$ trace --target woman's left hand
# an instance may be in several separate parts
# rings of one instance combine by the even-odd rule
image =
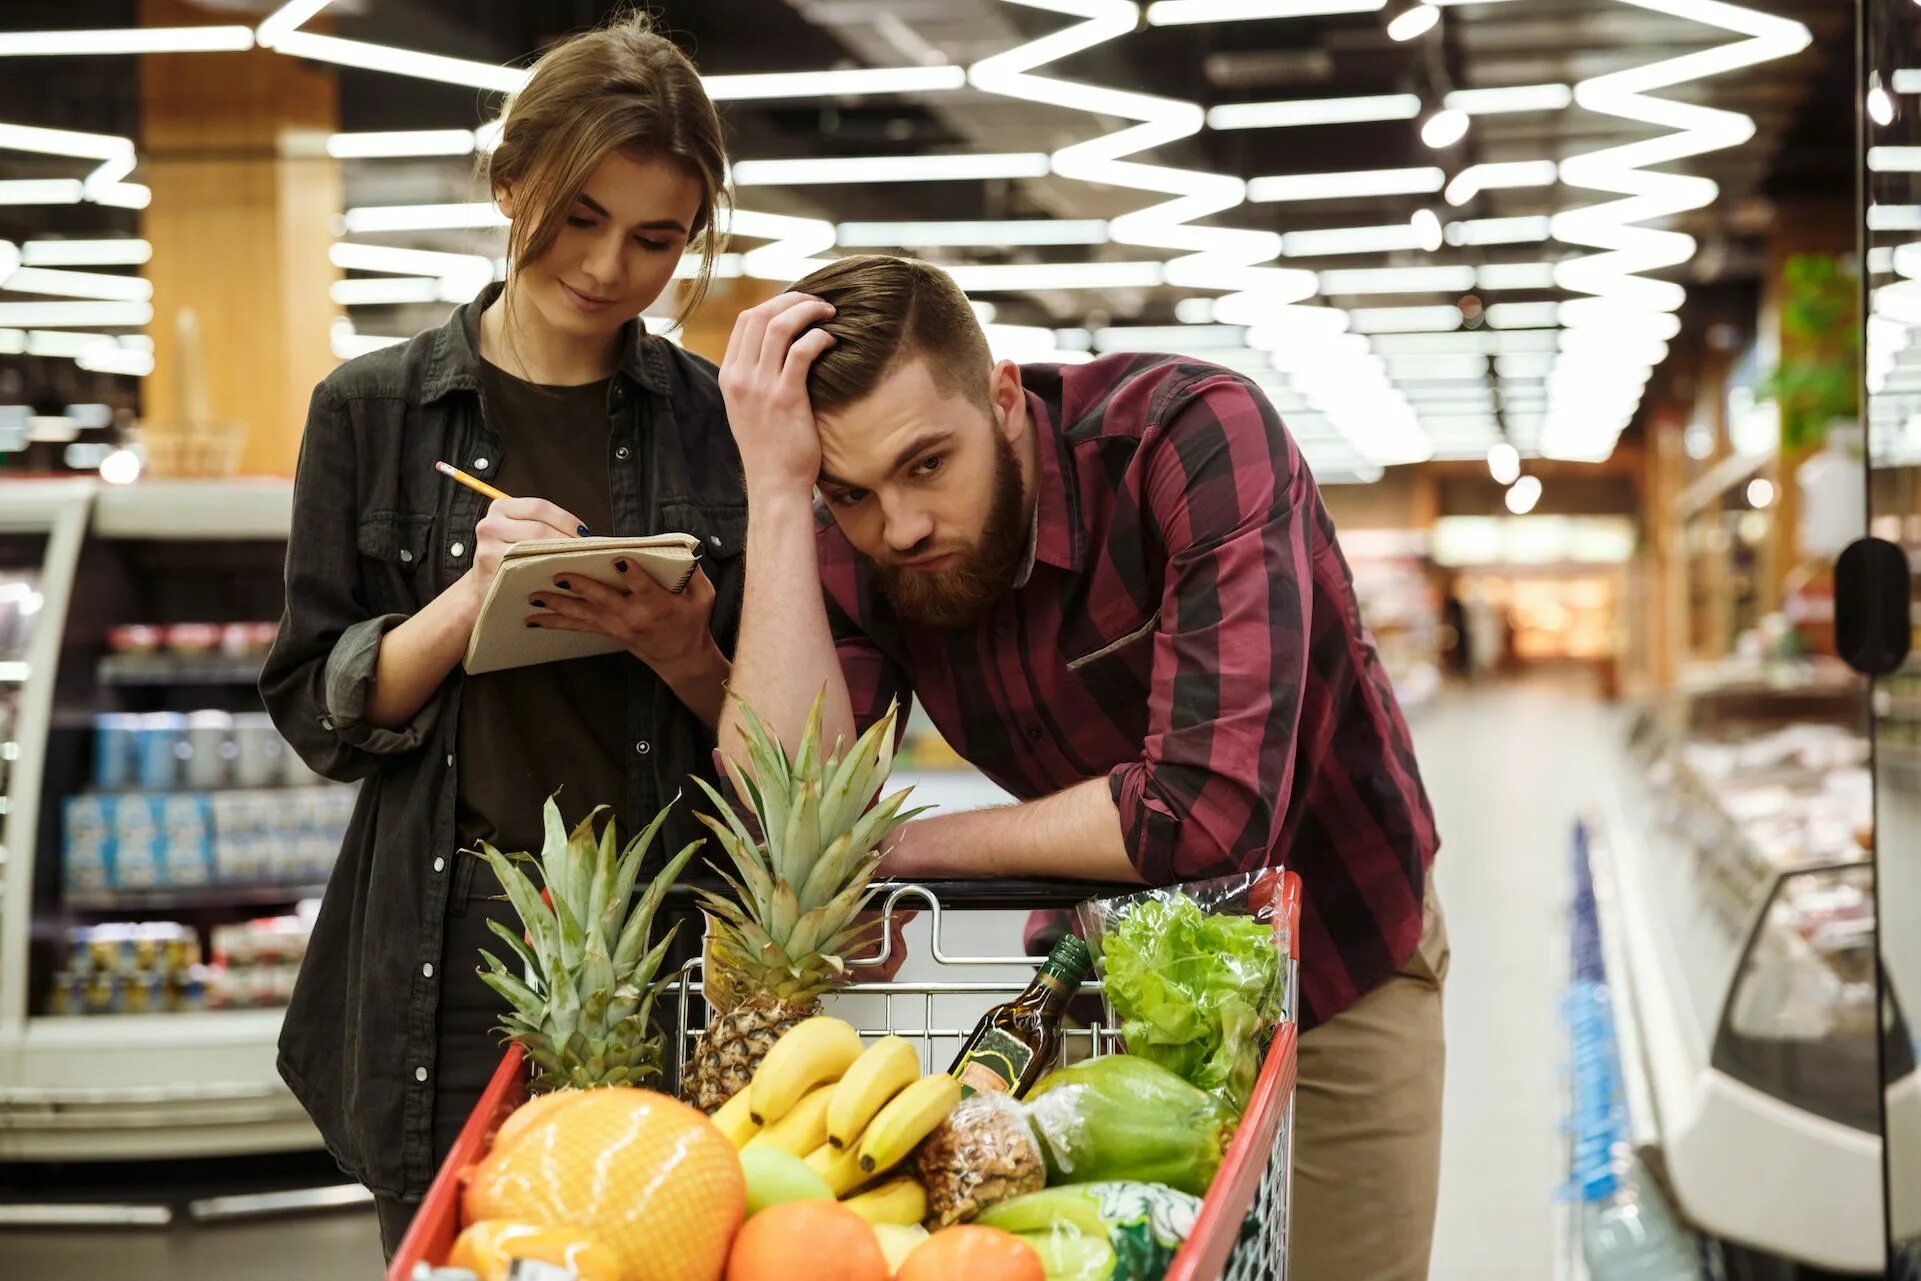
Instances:
[[[625,561],[618,562],[619,587],[572,574],[555,578],[555,591],[536,594],[528,600],[534,611],[526,618],[529,626],[601,634],[615,640],[673,685],[697,679],[716,669],[724,674],[726,663],[708,629],[716,594],[710,581],[698,566],[682,593],[670,593],[643,570]]]

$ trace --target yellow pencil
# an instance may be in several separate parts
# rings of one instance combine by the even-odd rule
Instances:
[[[503,500],[510,498],[509,495],[489,484],[443,461],[436,461],[434,465],[436,470],[463,485],[492,499]]]

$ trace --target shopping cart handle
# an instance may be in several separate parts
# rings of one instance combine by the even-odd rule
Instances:
[[[1142,885],[1103,882],[1031,879],[930,879],[911,882],[930,891],[945,910],[1030,910],[1071,908],[1091,898],[1105,898],[1140,892]],[[669,903],[685,908],[701,889],[731,897],[732,890],[715,877],[685,878],[669,890]],[[876,882],[876,889],[883,892],[895,882]],[[911,909],[914,905],[911,900],[902,905]]]

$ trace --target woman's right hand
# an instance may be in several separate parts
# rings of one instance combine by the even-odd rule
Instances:
[[[573,539],[588,536],[588,529],[576,516],[555,504],[538,498],[515,497],[493,500],[476,529],[474,556],[471,567],[461,581],[476,615],[506,552],[519,542],[559,538]]]

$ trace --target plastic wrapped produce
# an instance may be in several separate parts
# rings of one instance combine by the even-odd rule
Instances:
[[[1049,1185],[1119,1180],[1158,1183],[1196,1195],[1206,1194],[1238,1123],[1238,1113],[1217,1096],[1197,1088],[1152,1061],[1130,1054],[1105,1056],[1056,1071],[1038,1082],[1027,1098],[1028,1122],[1040,1145]]]
[[[1201,1206],[1200,1198],[1157,1184],[1117,1181],[1057,1187],[1011,1199],[982,1212],[977,1222],[1012,1233],[1033,1247],[1042,1258],[1048,1281],[1159,1281],[1193,1228]]]

